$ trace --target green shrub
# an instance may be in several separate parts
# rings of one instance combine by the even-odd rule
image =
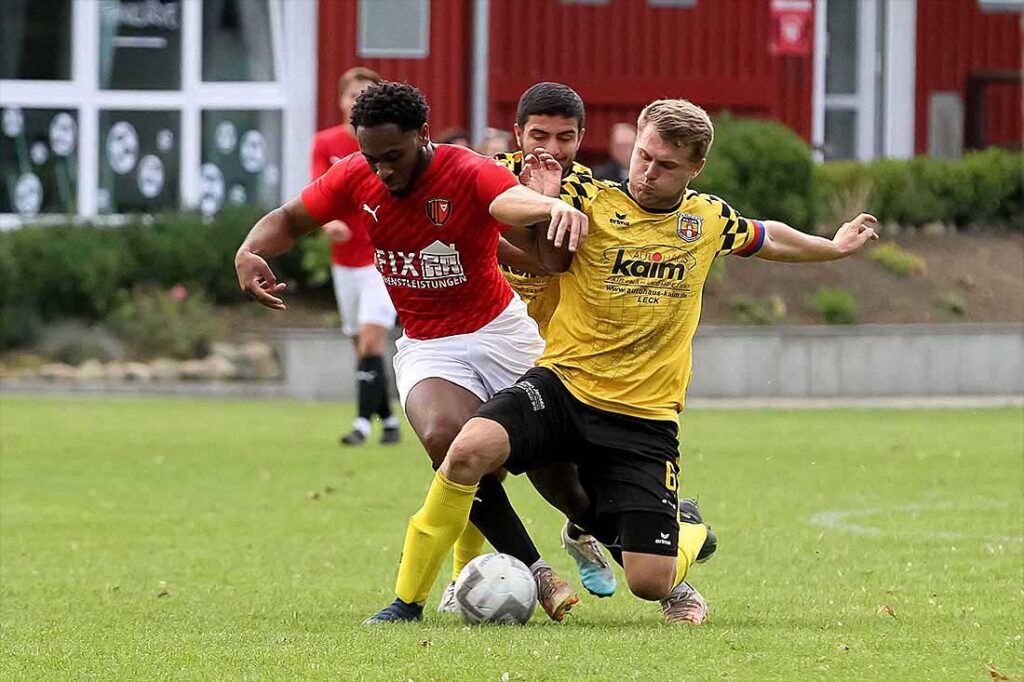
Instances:
[[[924,274],[926,270],[926,262],[922,257],[907,250],[903,249],[893,242],[886,242],[874,248],[869,254],[869,258],[885,271],[900,277],[905,277]]]
[[[134,357],[145,358],[164,356],[185,359],[207,355],[213,343],[222,333],[222,326],[208,298],[201,292],[190,292],[184,285],[177,285],[169,290],[150,288],[140,288],[121,296],[120,303],[109,319],[110,324],[132,348]]]
[[[742,214],[752,217],[781,220],[799,229],[810,229],[815,223],[814,164],[809,146],[795,133],[778,122],[738,118],[723,114],[715,119],[715,139],[705,168],[692,185],[694,189],[719,196]]]
[[[242,208],[225,211],[212,221],[206,221],[196,213],[139,216],[123,226],[101,226],[86,224],[54,226],[31,226],[0,233],[0,295],[1,349],[22,346],[37,338],[40,326],[55,320],[73,318],[89,323],[103,319],[121,304],[125,292],[137,287],[169,288],[180,283],[216,302],[242,301],[233,267],[234,254],[244,237],[262,213]],[[291,282],[291,292],[308,284],[302,265],[303,253],[298,248],[270,262],[279,278]]]
[[[940,293],[935,302],[937,307],[941,310],[955,317],[963,317],[967,311],[967,302],[965,297],[958,292],[952,291]]]
[[[856,301],[852,293],[846,290],[833,288],[821,287],[812,295],[808,296],[808,304],[822,319],[826,324],[856,324],[859,319]]]
[[[883,221],[915,226],[933,222],[951,223],[961,227],[970,224],[1008,226],[1024,230],[1024,155],[998,147],[966,154],[962,160],[939,160],[922,157],[907,160],[885,159],[869,162],[830,162],[818,165],[815,170],[819,214],[835,222],[853,215],[833,216],[828,209],[850,194],[867,189],[866,209]]]
[[[786,311],[785,303],[778,295],[773,295],[765,299],[760,297],[744,295],[735,295],[730,300],[730,306],[737,321],[744,324],[765,325],[779,324],[785,321]]]
[[[299,245],[301,253],[301,264],[307,283],[311,287],[322,287],[331,281],[331,270],[332,260],[330,239],[322,230],[306,237]]]

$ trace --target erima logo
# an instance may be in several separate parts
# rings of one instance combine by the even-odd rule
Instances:
[[[625,249],[617,249],[614,265],[612,269],[612,275],[657,279],[668,279],[683,280],[685,276],[685,266],[681,263],[666,262],[660,252],[650,253],[650,260],[644,260],[627,258]]]
[[[655,544],[671,546],[670,533],[659,533],[660,537],[654,540]]]
[[[373,218],[376,224],[379,222],[377,214],[381,205],[379,203],[375,208],[371,209],[365,202],[362,207],[364,211],[368,212]]]
[[[613,225],[624,227],[629,227],[630,224],[627,217],[627,213],[614,212],[613,217],[609,219],[609,223]]]

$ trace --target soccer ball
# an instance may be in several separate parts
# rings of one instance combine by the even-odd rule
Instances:
[[[536,605],[537,587],[534,579],[526,564],[513,557],[505,554],[491,553],[476,557],[463,568],[455,584],[455,601],[464,620],[469,623],[524,624],[531,618]]]

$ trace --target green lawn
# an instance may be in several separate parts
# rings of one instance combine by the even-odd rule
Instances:
[[[366,628],[359,622],[390,599],[406,517],[419,506],[431,472],[411,436],[399,448],[340,449],[335,436],[351,415],[351,405],[151,399],[44,399],[0,396],[0,679],[296,679],[532,680],[715,679],[988,680],[987,662],[1008,675],[1024,675],[1024,421],[1020,410],[876,410],[691,412],[684,418],[684,492],[697,496],[720,538],[719,554],[690,575],[711,602],[712,620],[698,629],[665,626],[658,605],[638,601],[623,591],[607,601],[586,597],[563,625],[552,624],[539,611],[527,628],[468,627],[433,612],[440,580],[424,625]],[[575,578],[574,567],[558,546],[559,517],[521,479],[509,483],[517,507],[550,563]]]

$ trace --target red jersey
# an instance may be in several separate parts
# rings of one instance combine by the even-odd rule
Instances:
[[[314,136],[311,164],[311,180],[315,180],[328,171],[331,166],[351,154],[360,152],[358,142],[347,126],[339,125],[319,132]],[[373,246],[365,230],[359,221],[342,218],[352,231],[352,239],[343,243],[331,242],[332,262],[337,265],[352,267],[361,267],[374,264]]]
[[[510,303],[513,293],[497,267],[497,244],[500,232],[508,228],[490,216],[489,207],[494,198],[519,183],[515,175],[491,159],[459,146],[438,145],[431,163],[407,196],[396,197],[389,193],[361,154],[347,157],[303,190],[301,200],[310,214],[322,223],[358,210],[375,248],[377,264],[408,337],[428,339],[475,332],[496,317]]]

